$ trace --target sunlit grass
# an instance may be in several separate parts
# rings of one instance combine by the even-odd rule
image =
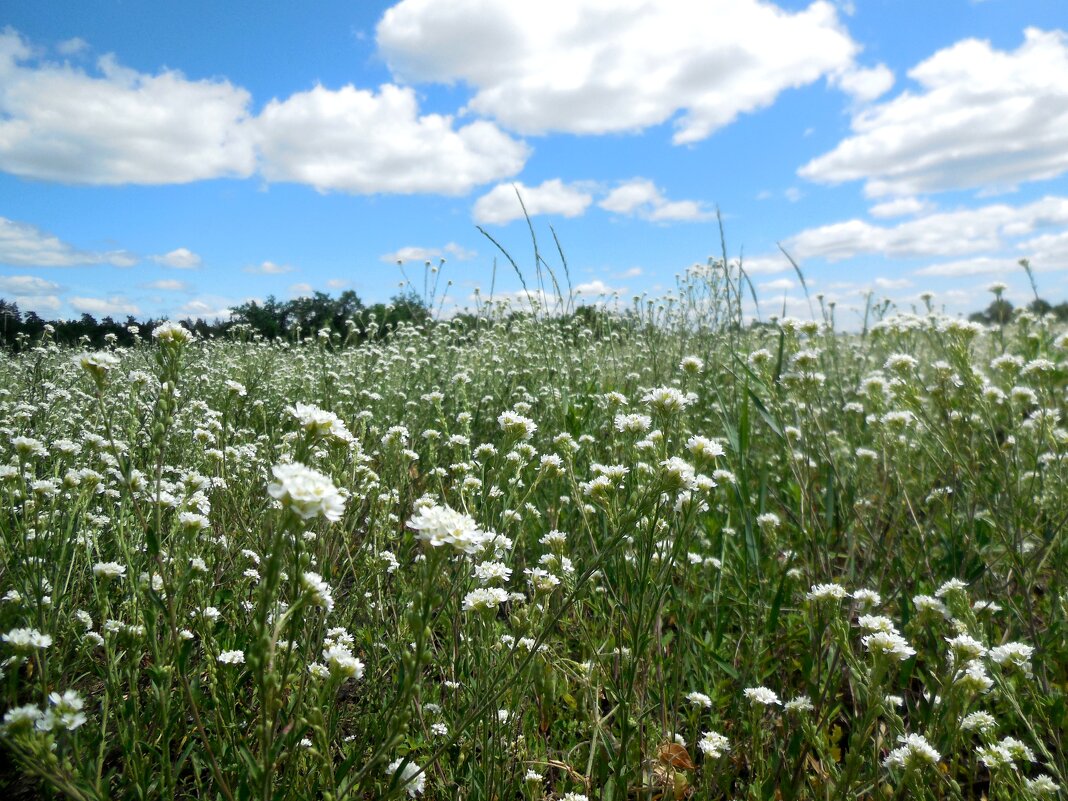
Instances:
[[[4,743],[16,771],[5,779],[12,788],[45,787],[69,798],[631,798],[791,799],[1056,797],[1065,783],[1066,583],[1066,336],[1052,321],[1025,314],[994,330],[927,312],[869,319],[863,334],[837,332],[829,319],[743,325],[744,275],[721,262],[690,272],[672,297],[615,313],[551,303],[557,276],[530,279],[537,309],[515,314],[487,304],[476,319],[405,326],[359,346],[328,332],[295,341],[260,341],[237,328],[226,341],[198,341],[174,325],[131,347],[87,354],[43,341],[0,359],[0,450]]]

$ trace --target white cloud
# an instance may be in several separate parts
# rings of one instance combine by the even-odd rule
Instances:
[[[632,214],[642,206],[649,205],[661,200],[661,194],[654,182],[648,179],[633,179],[622,184],[613,190],[602,200],[597,204],[602,208],[611,212],[622,214]]]
[[[62,292],[62,287],[58,284],[35,276],[23,275],[13,275],[11,276],[0,276],[0,296],[19,305],[23,312],[32,311],[40,312],[57,310],[62,304],[58,293]]]
[[[101,316],[116,316],[137,315],[141,312],[139,307],[122,296],[114,295],[107,298],[79,297],[70,297],[68,301],[69,305],[78,312]]]
[[[894,73],[882,63],[872,68],[860,68],[848,69],[832,76],[831,82],[845,92],[851,95],[857,102],[866,103],[876,99],[890,90],[894,82]]]
[[[145,284],[146,288],[162,291],[175,292],[188,291],[189,285],[183,281],[170,279],[161,279]]]
[[[793,269],[788,259],[781,254],[774,254],[769,256],[749,257],[742,260],[742,267],[747,275],[768,274],[774,274],[787,271]]]
[[[171,251],[165,254],[151,257],[153,261],[164,266],[176,269],[195,269],[201,266],[202,260],[200,256],[186,248],[182,247]]]
[[[869,210],[870,216],[881,218],[890,218],[894,217],[916,215],[933,209],[935,205],[928,201],[912,197],[902,197],[891,199],[873,206]]]
[[[646,218],[651,221],[658,222],[681,221],[703,221],[715,217],[715,212],[707,209],[703,204],[693,200],[671,201],[665,200],[652,208],[648,213]]]
[[[321,86],[271,101],[257,117],[250,113],[251,95],[247,90],[222,79],[191,80],[173,69],[149,75],[121,66],[113,55],[102,56],[91,70],[45,61],[11,28],[0,30],[0,170],[26,177],[75,184],[173,184],[223,177],[249,177],[259,168],[265,180],[307,183],[322,192],[460,194],[520,172],[530,149],[489,121],[475,120],[459,127],[449,115],[420,114],[414,90],[386,83],[374,92],[349,85],[335,90]]]
[[[23,177],[77,184],[171,184],[227,176],[249,176],[255,168],[254,148],[247,124],[248,92],[225,81],[210,80],[192,81],[173,70],[149,76],[120,66],[112,55],[98,59],[95,73],[35,59],[29,44],[10,28],[0,32],[0,169]]]
[[[349,285],[350,281],[343,279],[329,279],[326,283],[329,288],[334,289],[343,289]]]
[[[377,28],[378,46],[395,73],[408,80],[450,83],[462,81],[476,89],[468,108],[524,133],[555,131],[589,134],[638,130],[674,119],[676,144],[698,142],[745,113],[771,105],[783,90],[800,87],[851,68],[858,48],[840,22],[833,4],[819,0],[796,14],[759,0],[707,0],[701,3],[648,0],[550,0],[546,3],[523,3],[510,0],[404,0],[386,11]]]
[[[243,268],[244,272],[248,273],[266,275],[278,275],[287,273],[296,270],[293,266],[286,264],[279,264],[269,261],[263,261],[260,265],[250,265]]]
[[[788,278],[782,278],[759,284],[758,289],[765,293],[771,291],[778,292],[792,290],[797,285],[794,281]]]
[[[1051,272],[1068,270],[1068,229],[1044,234],[1013,244],[1013,255],[1002,253],[992,256],[985,255],[973,258],[956,260],[929,265],[916,271],[917,275],[945,277],[962,277],[966,276],[1022,274],[1019,259],[1027,258],[1034,272]]]
[[[588,298],[594,297],[602,295],[610,296],[614,294],[623,294],[627,292],[626,287],[613,287],[598,278],[594,280],[577,284],[573,287],[573,291]]]
[[[653,181],[645,178],[634,178],[619,185],[608,193],[597,205],[605,210],[622,215],[636,215],[644,219],[661,222],[674,221],[699,221],[711,218],[715,214],[698,202],[689,200],[671,201],[667,199]]]
[[[957,260],[927,266],[916,271],[916,275],[932,277],[952,277],[956,278],[982,275],[1003,274],[1007,272],[1021,269],[1014,259],[982,256],[973,258]]]
[[[302,282],[290,285],[289,291],[293,298],[311,296],[315,290],[311,284]]]
[[[39,313],[46,311],[53,312],[59,309],[63,305],[60,296],[53,294],[47,294],[45,295],[36,295],[14,296],[9,299],[20,305],[22,312],[31,311]]]
[[[24,267],[66,267],[82,265],[105,264],[121,267],[130,267],[137,263],[138,258],[124,251],[95,252],[80,250],[52,235],[42,231],[34,226],[0,217],[0,263]]]
[[[428,248],[416,246],[406,246],[392,252],[386,253],[380,256],[380,260],[387,263],[406,262],[423,262],[436,260],[441,256],[442,252],[439,248]]]
[[[1020,257],[1029,259],[1033,270],[1037,271],[1060,270],[1068,269],[1068,229],[1055,233],[1044,234],[1019,243],[1017,249]]]
[[[443,249],[445,253],[459,261],[467,261],[473,259],[478,256],[477,251],[466,248],[453,241],[445,245]]]
[[[59,42],[56,46],[56,50],[62,55],[71,56],[81,54],[88,50],[89,46],[85,40],[79,37],[76,37]]]
[[[179,308],[174,316],[184,318],[199,318],[207,321],[220,320],[228,320],[231,316],[230,307],[224,300],[217,298],[198,298],[188,302]]]
[[[523,217],[523,209],[517,196],[517,189],[528,215],[555,214],[567,217],[582,216],[593,201],[592,195],[576,184],[565,184],[559,179],[550,179],[535,187],[529,187],[521,183],[511,184],[499,184],[475,202],[473,212],[475,220],[480,223],[503,224]]]
[[[10,276],[0,276],[0,293],[17,296],[41,295],[58,292],[61,288],[59,284],[35,276],[23,275],[14,275]]]
[[[857,112],[852,119],[853,135],[840,142],[834,150],[807,163],[799,171],[805,178],[830,184],[863,179],[868,196],[904,195],[970,188],[1003,190],[1024,182],[1053,178],[1068,170],[1068,47],[1064,31],[1045,32],[1029,27],[1022,45],[1013,52],[996,51],[987,40],[966,39],[938,52],[912,69],[908,75],[919,84],[919,91],[905,91],[889,101]]]
[[[796,259],[820,257],[833,262],[863,254],[879,254],[895,258],[942,256],[952,257],[994,250],[1004,245],[1008,239],[1028,235],[1039,227],[1068,224],[1068,198],[1049,196],[1021,206],[997,204],[947,212],[934,213],[891,226],[880,226],[856,219],[805,230],[789,238],[784,246]]]
[[[904,289],[913,286],[913,282],[906,278],[902,278],[892,279],[884,277],[878,277],[874,279],[874,283],[877,288],[888,290]]]
[[[348,86],[334,91],[321,86],[292,95],[284,101],[272,100],[255,121],[263,159],[262,172],[269,181],[305,182],[321,192],[336,191],[363,194],[387,192],[404,194],[417,193],[464,194],[476,186],[519,173],[530,153],[526,145],[512,138],[488,121],[476,121],[454,129],[452,116],[428,114],[420,116],[414,90],[385,83],[376,93]]]
[[[55,311],[63,304],[58,294],[63,290],[59,284],[36,276],[24,275],[13,275],[11,276],[0,276],[0,297],[18,304],[23,312],[32,311],[40,312],[45,311]]]
[[[434,247],[408,246],[381,255],[380,260],[387,263],[406,262],[417,262],[436,261],[447,255],[459,261],[469,260],[477,256],[477,252],[466,248],[454,242],[450,242],[441,248]]]

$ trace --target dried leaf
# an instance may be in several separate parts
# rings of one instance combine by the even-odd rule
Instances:
[[[685,747],[676,743],[666,743],[661,745],[658,751],[658,759],[663,763],[674,768],[688,770],[693,770],[695,767],[688,752]]]

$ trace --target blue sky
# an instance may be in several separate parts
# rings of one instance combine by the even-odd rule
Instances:
[[[476,230],[480,224],[530,269],[530,238],[514,197],[519,186],[544,245],[555,227],[584,297],[665,293],[680,272],[720,251],[715,209],[722,211],[730,256],[745,256],[766,313],[807,310],[779,242],[802,264],[811,289],[835,301],[847,319],[868,290],[908,308],[926,290],[952,313],[986,306],[990,282],[1005,281],[1010,299],[1026,302],[1029,289],[1016,260],[1031,258],[1042,294],[1054,302],[1068,297],[1068,17],[1062,0],[855,0],[849,3],[740,0],[545,0],[537,5],[499,0],[411,0],[377,3],[187,2],[65,2],[4,4],[0,20],[0,295],[46,316],[216,316],[245,299],[354,289],[365,301],[385,300],[399,289],[398,256],[421,289],[422,263],[443,257],[450,306],[469,306],[475,287],[489,293],[495,247]],[[500,270],[497,293],[518,290],[518,282]]]

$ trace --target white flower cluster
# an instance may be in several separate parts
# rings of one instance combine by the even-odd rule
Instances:
[[[303,464],[294,462],[277,465],[271,469],[276,480],[268,485],[268,493],[286,508],[291,510],[303,520],[307,520],[320,516],[331,522],[339,521],[345,510],[345,498],[329,477]]]
[[[468,555],[475,554],[481,551],[493,535],[481,530],[473,518],[446,505],[431,504],[418,507],[415,514],[407,521],[408,527],[416,531],[416,538],[435,548],[447,545]]]

